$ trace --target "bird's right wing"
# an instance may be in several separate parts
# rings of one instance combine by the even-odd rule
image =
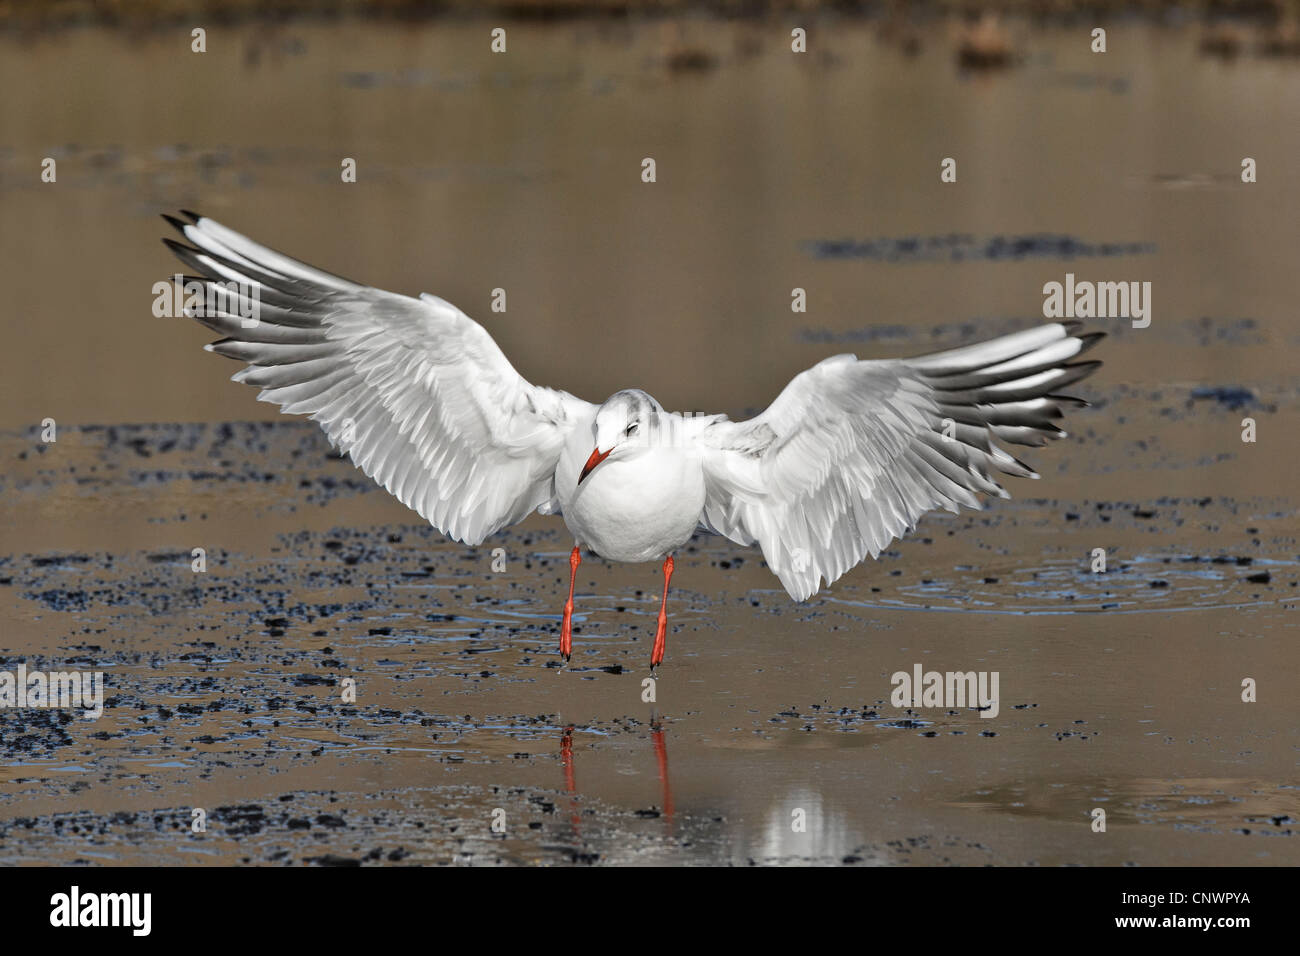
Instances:
[[[937,508],[980,507],[977,493],[1008,497],[991,472],[1037,478],[1031,470],[991,442],[991,438],[1035,446],[1064,434],[1054,424],[1066,406],[1085,404],[1053,392],[1089,374],[1100,362],[1067,363],[1102,336],[1075,336],[1076,325],[1047,325],[962,348],[906,360],[860,361],[853,355],[838,355],[797,375],[764,413],[746,422],[709,422],[698,437],[706,479],[705,526],[742,544],[760,544],[767,563],[795,600],[805,600],[870,555],[875,558],[893,539],[911,529],[923,514]]]
[[[471,545],[542,506],[554,507],[553,474],[568,431],[595,407],[565,392],[533,386],[517,373],[487,331],[450,303],[427,294],[416,299],[357,284],[277,253],[208,218],[186,213],[190,223],[165,216],[192,245],[164,240],[182,261],[201,272],[209,303],[186,312],[225,337],[206,348],[249,364],[233,380],[261,387],[259,400],[275,403],[286,413],[310,415],[361,470],[440,530]],[[256,324],[245,321],[256,305]]]

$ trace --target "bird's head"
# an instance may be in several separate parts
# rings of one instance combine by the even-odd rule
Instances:
[[[620,457],[633,448],[646,446],[652,433],[657,429],[661,407],[650,395],[638,389],[626,389],[613,394],[598,410],[592,427],[594,448],[579,477],[579,484],[603,461],[613,455]]]

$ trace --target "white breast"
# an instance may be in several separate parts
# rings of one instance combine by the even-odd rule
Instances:
[[[627,562],[659,560],[688,542],[698,526],[705,498],[705,483],[699,456],[689,444],[660,440],[650,445],[622,445],[578,484],[578,477],[591,451],[590,429],[579,427],[569,441],[556,472],[556,491],[566,524],[578,542],[606,559]]]

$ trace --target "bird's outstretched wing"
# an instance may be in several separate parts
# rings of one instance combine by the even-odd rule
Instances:
[[[192,245],[163,240],[182,261],[201,274],[209,303],[186,312],[225,337],[206,348],[249,364],[232,379],[262,388],[258,399],[278,404],[285,413],[310,415],[361,470],[447,535],[472,545],[548,503],[554,508],[553,474],[569,428],[593,407],[567,393],[531,385],[516,372],[487,331],[447,301],[428,295],[415,299],[354,283],[273,251],[208,218],[185,212],[188,222],[164,216]],[[256,304],[256,324],[246,321]]]
[[[1010,497],[991,472],[1036,478],[1037,474],[992,443],[991,437],[1023,445],[1041,445],[1065,434],[1053,424],[1065,407],[1087,403],[1053,393],[1091,373],[1101,362],[1067,363],[1095,343],[1103,334],[1075,335],[1079,323],[1047,325],[966,347],[907,360],[860,361],[852,354],[835,356],[796,376],[767,410],[747,422],[713,422],[701,432],[707,492],[703,524],[737,542],[761,545],[766,561],[793,598],[802,602],[870,555],[874,558],[895,538],[910,530],[922,515],[935,508],[981,507],[976,493]]]

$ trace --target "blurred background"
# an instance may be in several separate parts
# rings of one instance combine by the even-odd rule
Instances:
[[[319,266],[396,292],[440,294],[486,324],[526,378],[599,401],[622,386],[641,385],[672,409],[761,409],[792,375],[833,351],[902,355],[1039,321],[1044,282],[1077,276],[1154,282],[1155,325],[1131,341],[1147,343],[1207,318],[1263,321],[1292,303],[1300,138],[1300,57],[1274,54],[1269,39],[1293,35],[1289,7],[1246,6],[1222,28],[1237,44],[1208,47],[1224,8],[1019,4],[1000,6],[545,4],[490,4],[0,3],[0,191],[0,264],[9,297],[5,317],[25,346],[0,358],[0,425],[14,427],[37,419],[131,421],[274,417],[275,411],[225,383],[226,365],[197,350],[206,333],[188,323],[150,317],[153,283],[177,270],[158,240],[158,212],[191,207]],[[1254,365],[1173,337],[1161,351],[1163,361],[1237,379]],[[1110,357],[1125,375],[1151,375],[1154,364],[1117,348]],[[507,28],[507,53],[490,52],[497,20]],[[1257,160],[1258,183],[1241,183],[1242,158]],[[507,313],[489,312],[492,289],[506,289]],[[791,313],[792,288],[807,290],[807,313]],[[957,183],[940,182],[942,159],[957,160]],[[342,158],[357,160],[357,183],[341,182]],[[193,26],[206,29],[206,53],[191,53]],[[57,185],[40,180],[44,158],[57,161]],[[791,53],[794,28],[806,30],[807,54]],[[643,158],[656,160],[657,183],[641,182]],[[1094,26],[1106,29],[1106,53],[1092,53]]]

